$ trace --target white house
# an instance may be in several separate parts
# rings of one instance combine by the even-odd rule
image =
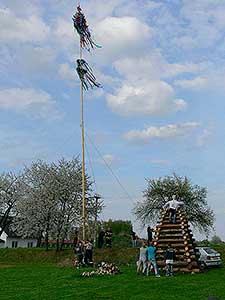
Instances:
[[[0,248],[29,248],[36,247],[37,245],[37,239],[31,238],[22,238],[15,234],[10,228],[10,226],[6,226],[6,227],[0,237]]]

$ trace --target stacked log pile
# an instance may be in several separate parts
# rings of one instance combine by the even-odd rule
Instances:
[[[176,220],[176,224],[172,224],[169,220],[169,212],[164,210],[161,214],[161,219],[156,228],[156,233],[153,242],[156,249],[156,258],[159,270],[164,270],[165,265],[165,261],[164,256],[169,243],[171,243],[171,246],[175,249],[176,253],[176,258],[174,262],[174,271],[187,272],[195,273],[200,271],[199,270],[196,256],[197,252],[195,242],[186,217],[182,211],[178,210]]]
[[[101,264],[96,271],[86,272],[84,272],[80,275],[83,277],[91,277],[96,275],[100,276],[109,275],[116,275],[121,273],[119,267],[114,264],[110,263],[110,264],[103,262]]]

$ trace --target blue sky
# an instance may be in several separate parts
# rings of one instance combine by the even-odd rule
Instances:
[[[224,80],[225,66],[225,2],[220,0],[189,0],[151,1],[103,0],[87,1],[81,0],[80,3],[86,16],[94,39],[102,48],[89,53],[84,51],[84,57],[90,64],[104,88],[91,91],[85,94],[85,109],[86,131],[129,194],[129,198],[111,175],[92,145],[87,139],[88,150],[90,154],[99,193],[103,196],[106,205],[102,218],[110,218],[134,219],[131,213],[134,203],[142,198],[142,192],[146,186],[145,178],[156,178],[174,173],[188,176],[194,183],[208,187],[208,200],[216,215],[215,232],[225,240],[224,224],[225,144],[224,116],[225,108],[225,84]],[[77,1],[49,0],[0,0],[0,136],[1,140],[0,153],[0,162],[1,170],[18,172],[26,165],[38,159],[50,161],[63,157],[69,158],[80,153],[80,120],[79,83],[75,70],[75,61],[78,57],[79,49],[78,35],[74,32],[71,18],[77,5]],[[90,164],[87,158],[87,170],[91,174]]]

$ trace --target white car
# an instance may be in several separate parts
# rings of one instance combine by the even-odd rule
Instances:
[[[217,251],[209,247],[197,247],[197,249],[199,252],[199,256],[198,260],[200,265],[200,268],[204,269],[206,267],[216,266],[220,266],[222,263],[222,259],[221,261],[220,255]]]

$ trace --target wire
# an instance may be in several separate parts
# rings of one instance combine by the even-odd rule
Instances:
[[[88,160],[90,167],[90,168],[92,175],[94,181],[93,181],[95,188],[95,189],[96,194],[98,190],[97,187],[95,176],[93,166],[91,161],[90,154],[88,148],[88,146],[85,140],[85,149],[87,154]]]
[[[86,131],[86,137],[87,135],[88,139],[96,151],[107,167],[120,186],[127,196],[127,198],[131,200],[134,204],[135,202],[129,194],[125,188],[122,184],[119,179],[110,166],[104,158],[103,156],[97,147],[91,139],[89,135],[87,133]]]

